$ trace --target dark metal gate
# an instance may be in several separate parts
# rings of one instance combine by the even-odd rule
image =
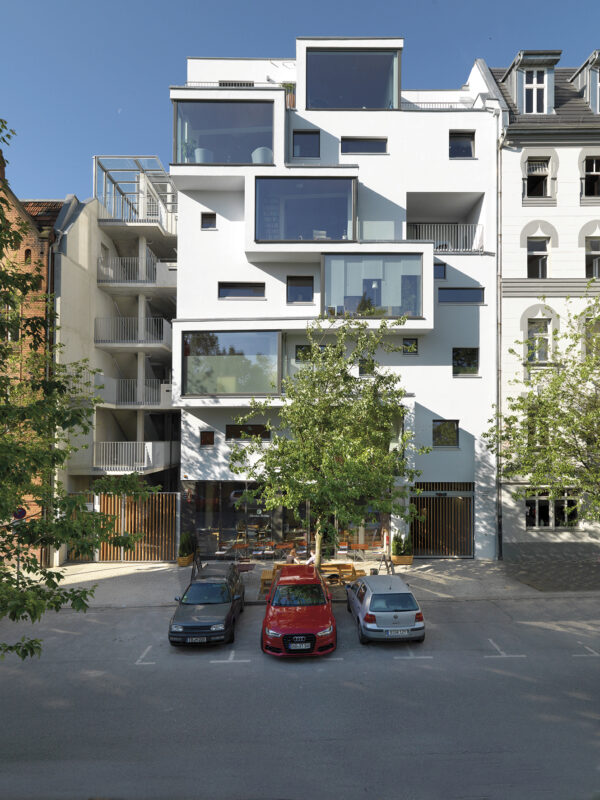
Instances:
[[[474,554],[473,527],[473,505],[474,483],[431,483],[423,482],[415,484],[415,488],[420,490],[420,494],[411,496],[411,502],[416,506],[420,519],[411,522],[411,532],[415,557],[453,557],[472,558]]]

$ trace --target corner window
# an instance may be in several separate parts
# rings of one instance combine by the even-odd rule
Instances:
[[[216,229],[217,225],[216,217],[216,213],[206,212],[201,212],[201,229],[204,230]]]
[[[320,132],[317,130],[311,130],[309,131],[293,131],[293,157],[310,158],[320,158]]]
[[[397,109],[399,105],[399,53],[395,50],[378,50],[308,49],[306,55],[306,109],[342,109],[357,110],[380,109]]]
[[[450,131],[449,136],[449,158],[453,159],[468,158],[475,158],[474,147],[475,136],[474,132],[462,131]]]
[[[585,274],[588,279],[594,278],[596,279],[600,278],[600,238],[591,238],[587,237],[585,241],[586,250],[585,257]]]
[[[459,420],[432,420],[432,439],[433,447],[458,447],[459,441]]]
[[[342,154],[360,154],[387,153],[387,138],[370,138],[348,137],[342,137],[340,145]]]
[[[543,279],[547,278],[547,270],[548,248],[549,238],[527,238],[527,277],[531,279]]]
[[[453,376],[464,375],[476,375],[479,371],[479,348],[468,348],[461,347],[452,349],[452,366]]]
[[[313,276],[288,276],[287,281],[287,303],[312,303],[314,295]]]
[[[466,287],[462,288],[438,288],[438,303],[484,303],[484,287],[479,287],[471,288]]]
[[[550,319],[528,319],[527,361],[531,364],[540,363],[546,363],[549,359],[550,348],[549,329]]]
[[[526,189],[526,197],[530,198],[545,197],[549,197],[549,159],[545,158],[543,159],[527,159],[527,166]]]
[[[240,299],[265,298],[265,283],[226,282],[219,282],[218,287],[218,295],[219,299],[239,298]]]
[[[531,495],[525,499],[525,520],[526,528],[556,528],[575,527],[578,523],[578,490],[573,488],[565,490],[562,498],[551,500],[547,490],[531,488]]]
[[[415,337],[404,337],[403,339],[402,350],[403,354],[418,355],[418,344],[419,340]]]
[[[211,430],[209,431],[200,431],[200,443],[201,447],[205,447],[214,446],[215,440],[215,432]]]
[[[263,424],[230,424],[226,426],[226,440],[242,440],[257,436],[264,440],[270,440],[270,430]]]
[[[546,89],[546,74],[545,70],[525,70],[525,76],[524,87],[525,99],[524,108],[526,114],[542,114],[546,113],[546,105],[545,101]]]
[[[583,193],[585,197],[600,197],[600,157],[596,158],[586,158],[585,161],[584,191]]]

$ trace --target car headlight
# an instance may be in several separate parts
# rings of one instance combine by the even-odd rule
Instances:
[[[333,630],[333,626],[329,625],[328,627],[322,630],[317,632],[317,636],[325,636],[331,634]]]
[[[223,623],[219,623],[217,624],[211,625],[210,631],[222,631],[225,629],[225,625]]]
[[[274,637],[281,637],[282,635],[281,633],[271,629],[267,627],[266,629],[265,627],[265,633],[267,636]]]
[[[174,632],[182,632],[184,629],[182,625],[178,624],[172,624],[171,627],[171,631]]]

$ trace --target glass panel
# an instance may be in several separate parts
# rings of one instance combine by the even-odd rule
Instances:
[[[434,279],[446,279],[446,263],[434,263]]]
[[[433,444],[434,447],[458,447],[458,422],[454,420],[433,420],[432,424]]]
[[[341,154],[352,154],[387,153],[387,139],[351,138],[341,138]]]
[[[273,331],[259,332],[242,331],[238,332],[187,332],[183,334],[183,393],[192,395],[267,394],[278,391],[278,333]]]
[[[527,70],[525,74],[526,78],[526,83],[528,84],[532,84],[533,82],[533,74],[534,74],[532,70]]]
[[[407,316],[414,317],[421,316],[422,257],[418,254],[395,255],[391,254],[361,256],[339,255],[325,257],[325,307],[330,315],[341,316],[348,314],[360,316],[375,313],[389,317]]]
[[[221,163],[244,164],[273,162],[273,102],[259,101],[177,101],[177,130],[176,153],[177,163]]]
[[[538,499],[538,527],[549,527],[550,523],[550,500]]]
[[[484,300],[484,288],[438,288],[438,299],[439,303],[446,302],[482,303]]]
[[[452,133],[451,131],[449,138],[449,158],[472,158],[474,155],[474,135],[471,133]]]
[[[536,527],[536,498],[527,498],[526,501],[526,528]]]
[[[393,109],[398,107],[398,51],[340,50],[308,50],[306,67],[307,95],[307,109]]]
[[[309,303],[313,301],[313,276],[299,276],[297,277],[288,277],[287,282],[287,303]]]
[[[354,238],[353,215],[353,179],[343,178],[256,178],[256,241],[309,241],[328,240],[339,241]]]
[[[237,283],[233,282],[229,283],[224,282],[220,282],[218,286],[218,298],[244,298],[265,297],[265,283]]]
[[[533,113],[533,89],[526,89],[525,94],[525,113]]]
[[[453,348],[452,352],[453,362],[453,375],[470,374],[478,374],[478,364],[479,348]]]
[[[319,158],[320,154],[320,135],[319,131],[295,131],[293,134],[293,157]]]
[[[544,89],[538,89],[536,93],[537,93],[537,113],[544,113],[545,110],[544,105]]]
[[[402,352],[405,354],[418,354],[418,338],[406,337],[403,339]]]

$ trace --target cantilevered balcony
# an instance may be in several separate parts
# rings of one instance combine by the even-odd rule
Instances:
[[[147,317],[141,321],[136,317],[116,317],[114,318],[95,318],[94,342],[103,349],[118,349],[123,352],[133,352],[140,351],[147,352],[162,351],[171,352],[172,330],[170,322],[160,317]]]
[[[93,446],[93,469],[105,472],[140,472],[155,471],[165,469],[177,463],[179,459],[179,442],[96,442]]]
[[[171,407],[171,384],[158,379],[148,378],[143,380],[131,379],[117,379],[101,375],[97,375],[95,383],[99,386],[98,394],[104,404],[120,407],[166,409]]]
[[[470,253],[483,251],[483,225],[468,223],[407,223],[407,239],[419,241],[434,241],[434,252],[447,253]]]
[[[126,294],[137,288],[143,289],[144,294],[151,295],[160,290],[167,289],[175,290],[177,282],[177,262],[158,261],[149,249],[144,260],[137,257],[117,257],[99,258],[97,268],[97,282],[104,290],[113,294]]]

